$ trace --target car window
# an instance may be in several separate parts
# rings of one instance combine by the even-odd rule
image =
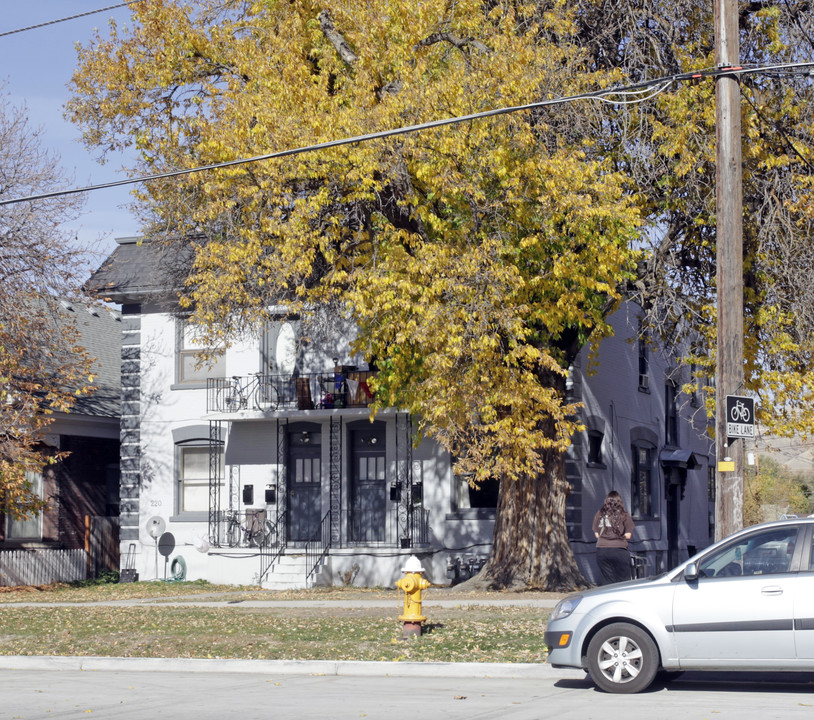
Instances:
[[[789,572],[798,534],[798,526],[779,527],[771,528],[741,537],[702,559],[699,565],[700,575],[706,577],[749,576]]]

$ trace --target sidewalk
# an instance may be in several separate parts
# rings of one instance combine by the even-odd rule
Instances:
[[[284,599],[274,600],[212,600],[210,595],[200,599],[192,597],[181,599],[151,598],[82,602],[49,602],[23,601],[0,604],[0,610],[4,607],[62,607],[93,606],[104,607],[152,605],[171,606],[192,606],[218,608],[239,606],[249,608],[287,607],[320,608],[334,607],[340,601],[335,599],[317,600]],[[450,608],[473,605],[504,607],[534,607],[547,610],[553,609],[561,597],[523,597],[464,598],[454,599],[430,596],[424,599],[423,606],[429,609],[433,607]],[[352,598],[353,606],[361,608],[392,608],[397,611],[400,603],[394,593],[394,599],[379,598],[367,599]]]

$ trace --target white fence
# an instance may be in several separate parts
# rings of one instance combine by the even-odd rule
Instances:
[[[85,550],[77,549],[0,550],[0,586],[46,585],[56,582],[69,582],[87,579],[88,556]]]

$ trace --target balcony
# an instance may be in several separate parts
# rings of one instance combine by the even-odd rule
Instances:
[[[236,413],[241,411],[276,412],[297,410],[365,408],[373,401],[373,395],[368,381],[377,373],[370,371],[359,371],[343,368],[341,372],[328,372],[296,375],[269,375],[258,373],[246,376],[233,376],[229,378],[207,378],[207,413]]]

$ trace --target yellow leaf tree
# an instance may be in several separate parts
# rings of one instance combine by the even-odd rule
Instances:
[[[564,389],[568,366],[585,342],[609,333],[605,319],[631,269],[639,213],[623,174],[601,156],[596,138],[575,135],[541,109],[148,183],[138,194],[149,233],[168,242],[193,242],[195,254],[180,301],[209,334],[208,344],[222,344],[265,321],[267,307],[284,302],[301,314],[316,306],[353,318],[358,328],[358,349],[378,365],[377,407],[395,406],[412,411],[422,433],[436,437],[474,482],[501,480],[493,551],[483,575],[493,585],[569,589],[582,583],[566,534],[564,455],[576,426]],[[550,40],[573,28],[559,7],[529,2],[374,0],[346,2],[207,0],[193,4],[156,0],[132,5],[132,23],[82,48],[69,112],[95,148],[137,147],[141,160],[134,174],[189,168],[316,144],[372,132],[573,94],[612,82],[613,74],[586,71],[578,47]]]

